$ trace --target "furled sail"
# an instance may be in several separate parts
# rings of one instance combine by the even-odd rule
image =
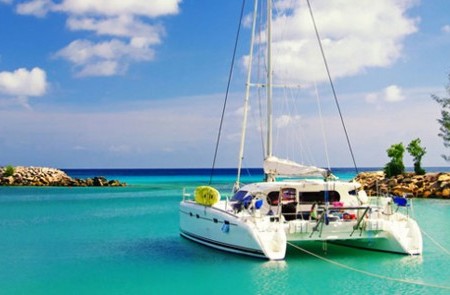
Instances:
[[[272,156],[265,159],[264,164],[264,171],[267,175],[276,176],[303,176],[301,177],[310,176],[321,176],[325,178],[329,173],[326,169],[320,168],[313,166],[307,166],[288,160],[283,159],[279,159],[276,157]]]

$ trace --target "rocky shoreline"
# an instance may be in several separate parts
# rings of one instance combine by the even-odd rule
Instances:
[[[450,173],[427,173],[424,175],[417,175],[414,173],[405,173],[390,178],[386,178],[384,172],[380,171],[376,172],[361,172],[353,179],[362,184],[363,187],[369,196],[384,194],[389,193],[400,196],[405,195],[420,198],[439,198],[450,199]]]
[[[386,178],[384,172],[380,171],[374,172],[360,172],[353,180],[360,183],[369,196],[391,193],[395,195],[407,195],[420,198],[439,198],[450,199],[450,172],[428,173],[424,175],[417,175],[414,173],[405,173],[390,178]],[[89,186],[104,187],[121,187],[127,185],[117,180],[108,180],[104,177],[100,176],[84,179],[73,178],[69,176],[63,171],[58,169],[45,167],[28,167],[18,166],[13,168],[13,173],[7,173],[7,167],[0,167],[0,186],[69,186],[74,187],[78,186],[85,187]]]
[[[45,167],[28,167],[18,166],[16,167],[0,167],[0,186],[59,186],[82,187],[92,186],[99,187],[120,187],[127,185],[117,180],[108,180],[104,177],[100,176],[84,179],[73,178],[69,176],[63,171],[58,169]],[[13,173],[7,172],[8,168],[13,168]]]

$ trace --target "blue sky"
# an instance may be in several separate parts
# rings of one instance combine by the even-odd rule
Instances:
[[[66,168],[145,168],[210,167],[212,160],[241,3],[236,0],[199,1],[163,0],[148,1],[94,0],[0,0],[0,164],[47,166]],[[448,166],[440,155],[447,152],[438,136],[440,108],[430,97],[431,92],[444,96],[450,70],[450,2],[446,0],[421,1],[417,0],[317,0],[311,1],[322,38],[358,165],[363,167],[384,165],[388,160],[386,150],[391,144],[420,138],[427,152],[423,160],[423,166]],[[285,14],[275,20],[275,50],[282,53],[274,63],[279,66],[287,64],[291,70],[284,72],[275,67],[275,77],[290,82],[298,78],[309,94],[315,82],[322,93],[326,91],[325,76],[318,71],[320,60],[314,54],[311,31],[307,32],[305,1],[279,0],[276,5],[278,12]],[[248,50],[249,28],[246,24],[242,31],[243,41],[239,43],[237,63],[231,88],[228,119],[233,122],[225,128],[217,165],[223,167],[236,167],[240,122],[239,110],[244,90],[245,72],[242,65]],[[349,167],[353,165],[341,135],[333,126],[328,129],[330,165],[336,167]],[[260,166],[261,153],[250,145],[244,164],[251,167]],[[313,119],[304,114],[299,125],[308,126],[316,125]],[[326,166],[324,158],[318,153],[313,164]],[[247,24],[252,2],[248,1],[245,12]],[[412,166],[411,158],[405,154],[405,165]],[[321,145],[311,139],[313,152]]]

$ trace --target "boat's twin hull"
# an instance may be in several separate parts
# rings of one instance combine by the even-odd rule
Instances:
[[[286,222],[278,222],[276,218],[266,216],[264,217],[246,216],[233,214],[218,207],[200,205],[192,201],[181,201],[180,206],[180,232],[182,236],[196,242],[218,249],[235,253],[273,260],[279,260],[284,259],[286,250],[287,242],[330,241],[339,244],[372,250],[414,255],[422,253],[422,239],[419,227],[415,221],[411,219],[399,220],[395,218],[387,220],[372,218],[367,219],[357,227],[357,220],[333,222],[322,224],[309,220],[297,220]]]
[[[422,253],[422,238],[420,230],[416,222],[412,219],[396,220],[396,217],[392,220],[373,218],[368,218],[357,228],[357,221],[345,222],[332,222],[328,225],[318,226],[316,222],[298,220],[293,222],[289,222],[286,226],[287,240],[291,242],[320,241],[330,241],[338,244],[371,250],[413,255],[418,255]]]

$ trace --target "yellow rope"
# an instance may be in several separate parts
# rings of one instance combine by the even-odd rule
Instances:
[[[419,282],[402,279],[388,277],[386,276],[380,275],[366,271],[355,268],[326,258],[311,252],[296,245],[288,242],[287,244],[303,252],[322,260],[340,267],[360,273],[370,276],[382,279],[394,281],[404,283],[428,287],[443,289],[450,290],[450,286],[445,286],[430,284]]]

